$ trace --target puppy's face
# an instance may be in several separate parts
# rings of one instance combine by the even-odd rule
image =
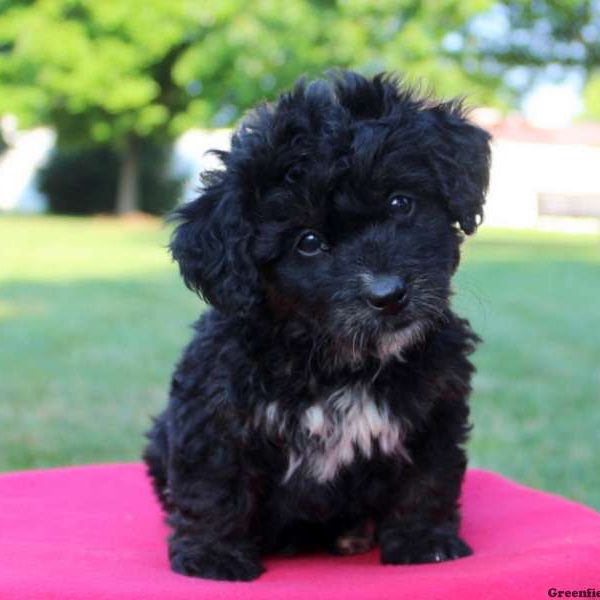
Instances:
[[[284,319],[299,315],[312,322],[321,333],[336,340],[340,352],[350,361],[359,360],[367,352],[383,358],[403,348],[443,315],[448,301],[451,276],[457,264],[460,236],[440,197],[440,192],[419,151],[418,140],[407,146],[401,128],[387,131],[377,123],[358,123],[349,126],[365,140],[362,144],[349,147],[342,157],[327,157],[330,142],[314,136],[313,149],[295,171],[294,179],[268,191],[258,204],[254,248],[271,309]],[[324,141],[325,149],[321,153],[318,148]]]
[[[489,167],[488,135],[468,122],[458,104],[436,104],[420,99],[387,78],[364,79],[348,72],[332,83],[300,84],[273,106],[260,108],[247,118],[233,138],[231,153],[223,156],[225,170],[210,176],[204,196],[180,211],[184,221],[173,238],[172,249],[188,285],[201,291],[216,307],[246,315],[262,308],[280,320],[299,319],[313,327],[316,337],[332,339],[340,355],[352,363],[372,354],[382,359],[399,352],[444,317],[450,292],[450,279],[457,266],[462,232],[473,233],[481,214]]]

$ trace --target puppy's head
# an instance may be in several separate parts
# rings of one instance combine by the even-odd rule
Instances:
[[[298,320],[313,328],[316,335],[328,338],[353,361],[372,353],[382,358],[396,353],[444,317],[450,293],[450,279],[457,266],[462,235],[474,233],[480,220],[489,174],[489,134],[469,122],[459,101],[436,102],[420,97],[387,75],[369,79],[348,72],[308,84],[302,81],[272,105],[261,106],[248,116],[233,136],[231,152],[220,154],[225,169],[208,174],[201,197],[177,211],[181,220],[170,245],[186,283],[222,311],[247,317],[264,313],[277,320]]]

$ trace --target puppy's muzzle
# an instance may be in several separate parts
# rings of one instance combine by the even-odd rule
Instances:
[[[375,276],[365,287],[365,298],[368,305],[375,310],[384,315],[391,315],[399,313],[406,303],[407,297],[407,285],[405,281],[402,277],[389,275]]]

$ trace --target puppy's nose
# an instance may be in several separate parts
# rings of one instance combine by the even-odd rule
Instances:
[[[398,311],[402,306],[406,297],[407,288],[405,280],[398,276],[377,276],[366,286],[366,299],[368,304],[373,308],[379,311],[392,312]]]

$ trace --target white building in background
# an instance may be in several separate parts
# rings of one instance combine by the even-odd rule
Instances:
[[[46,205],[45,197],[38,192],[35,181],[35,176],[38,170],[46,161],[54,145],[55,135],[51,129],[42,127],[21,132],[17,131],[15,118],[10,115],[5,115],[0,120],[0,126],[3,137],[10,146],[0,155],[0,211],[37,212],[43,211]]]
[[[210,153],[210,150],[224,150],[229,149],[231,129],[197,130],[189,130],[180,137],[175,144],[174,161],[174,167],[177,172],[187,173],[187,178],[183,193],[183,200],[188,201],[193,199],[197,194],[200,184],[200,173],[206,170],[216,168],[220,165],[218,159]]]
[[[474,120],[491,132],[494,138],[491,180],[486,209],[485,226],[495,227],[549,229],[567,231],[600,231],[600,125],[585,124],[553,129],[536,128],[516,114],[503,119],[492,109],[480,109],[473,113]],[[0,158],[0,210],[41,211],[45,204],[34,184],[35,171],[44,163],[54,143],[54,136],[49,129],[38,129],[13,136],[12,145]],[[175,146],[173,169],[188,175],[188,182],[184,191],[184,201],[193,198],[197,192],[200,172],[218,165],[218,159],[206,153],[211,149],[228,149],[230,134],[228,130],[190,130],[180,137]]]
[[[600,232],[600,124],[580,124],[554,129],[536,128],[516,114],[502,119],[494,111],[483,109],[474,112],[473,119],[493,134],[492,167],[491,178],[485,214],[485,225],[498,227]]]

